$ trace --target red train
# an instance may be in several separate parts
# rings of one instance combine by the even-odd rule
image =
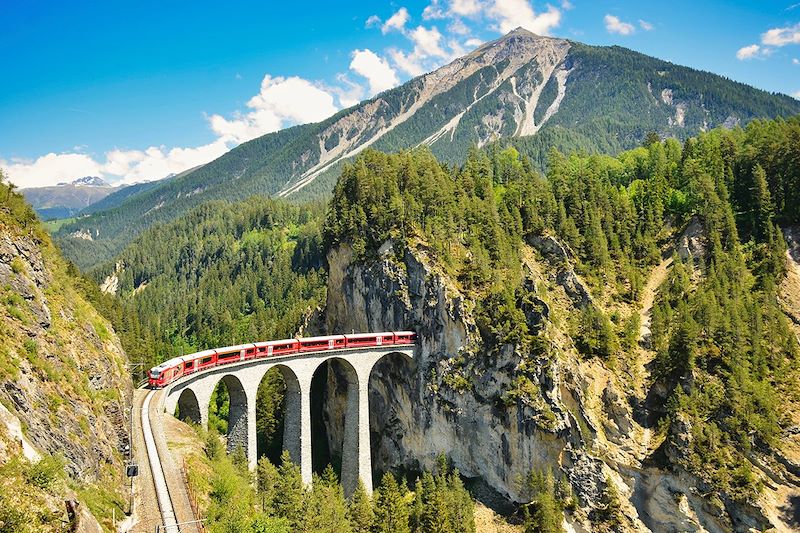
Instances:
[[[181,377],[216,366],[253,359],[302,353],[379,346],[404,345],[414,344],[416,340],[416,333],[408,331],[396,332],[368,333],[289,339],[246,344],[202,351],[171,359],[162,363],[148,371],[148,383],[153,388],[160,388]]]

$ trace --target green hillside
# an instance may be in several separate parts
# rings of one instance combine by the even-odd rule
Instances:
[[[667,63],[620,47],[593,47],[563,40],[539,37],[520,29],[446,66],[456,73],[439,82],[436,73],[421,76],[319,123],[294,127],[249,141],[203,167],[132,196],[112,209],[96,212],[60,229],[55,237],[67,256],[82,268],[89,268],[110,259],[137,235],[153,224],[172,220],[203,202],[220,199],[236,201],[258,194],[269,196],[279,194],[299,201],[329,196],[344,161],[367,145],[383,151],[395,151],[429,143],[432,153],[445,162],[458,163],[471,145],[481,146],[508,139],[540,169],[544,169],[549,148],[611,154],[637,146],[649,132],[682,140],[712,127],[743,125],[755,118],[787,117],[800,112],[800,102],[785,95],[771,94],[715,75]],[[534,104],[528,124],[520,122],[521,112]],[[533,103],[534,88],[543,85],[539,99]],[[535,135],[522,135],[533,131],[530,120],[537,121]]]

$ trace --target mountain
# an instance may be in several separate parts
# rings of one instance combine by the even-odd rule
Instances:
[[[77,270],[65,261],[23,197],[11,191],[4,184],[0,186],[0,278],[2,297],[0,317],[0,472],[0,530],[17,532],[70,531],[111,531],[115,517],[122,517],[127,501],[122,452],[128,444],[128,412],[132,394],[130,378],[125,366],[127,360],[115,331],[88,300],[94,285],[77,275]]]
[[[119,206],[64,226],[56,236],[68,257],[85,269],[110,258],[142,231],[156,223],[170,220],[210,199],[238,200],[257,194],[304,199],[329,195],[342,163],[368,147],[390,152],[427,144],[438,158],[449,163],[462,161],[470,145],[484,146],[497,140],[509,140],[542,169],[550,148],[613,153],[639,145],[649,132],[682,140],[712,127],[744,125],[754,118],[788,116],[800,113],[800,102],[786,95],[771,94],[716,75],[676,65],[619,47],[594,47],[562,39],[537,36],[520,28],[449,64],[317,123],[293,127],[249,141],[201,168],[130,198]]]
[[[37,212],[42,219],[46,220],[70,217],[121,188],[112,186],[99,177],[87,176],[68,183],[60,183],[55,186],[22,189],[20,191]]]
[[[70,183],[65,183],[63,182],[58,184],[59,186],[68,185],[82,185],[100,187],[106,187],[111,186],[101,178],[96,176],[84,176],[86,177],[79,178],[75,180]]]
[[[559,531],[565,519],[573,531],[797,531],[800,490],[800,185],[800,116],[787,120],[755,121],[744,131],[718,128],[686,141],[653,142],[616,155],[554,154],[544,179],[511,148],[470,150],[461,165],[445,165],[424,148],[392,154],[366,149],[341,174],[327,207],[254,197],[238,203],[209,202],[168,223],[148,229],[111,262],[94,272],[120,307],[112,316],[128,353],[146,366],[180,353],[274,335],[413,330],[419,336],[413,362],[389,355],[373,369],[369,383],[371,449],[375,471],[410,475],[437,468],[441,452],[478,496],[500,502],[525,523],[525,531]],[[348,374],[339,360],[321,367],[312,387],[314,464],[341,465]],[[258,450],[280,452],[282,380],[277,370],[256,396]],[[253,505],[233,513],[205,513],[209,530],[239,531],[253,516]],[[229,396],[220,392],[210,404],[209,427],[226,433]],[[244,474],[239,501],[271,501],[273,482],[256,495]],[[198,501],[226,500],[207,483],[197,483]],[[411,515],[430,503],[428,499],[412,506]],[[190,478],[209,479],[199,467]],[[226,473],[215,459],[215,478]]]

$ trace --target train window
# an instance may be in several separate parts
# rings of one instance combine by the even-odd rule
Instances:
[[[210,356],[205,358],[204,357],[201,361],[201,364],[206,364],[212,361],[212,357]]]
[[[192,368],[194,363],[194,361],[189,361],[185,363],[185,367],[188,368]]]

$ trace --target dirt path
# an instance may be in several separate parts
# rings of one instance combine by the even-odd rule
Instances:
[[[650,327],[651,323],[651,314],[656,294],[661,284],[666,280],[668,273],[673,261],[671,253],[667,258],[662,260],[651,272],[643,291],[642,298],[642,305],[639,311],[640,317],[640,344],[647,343],[647,339],[651,333]]]

